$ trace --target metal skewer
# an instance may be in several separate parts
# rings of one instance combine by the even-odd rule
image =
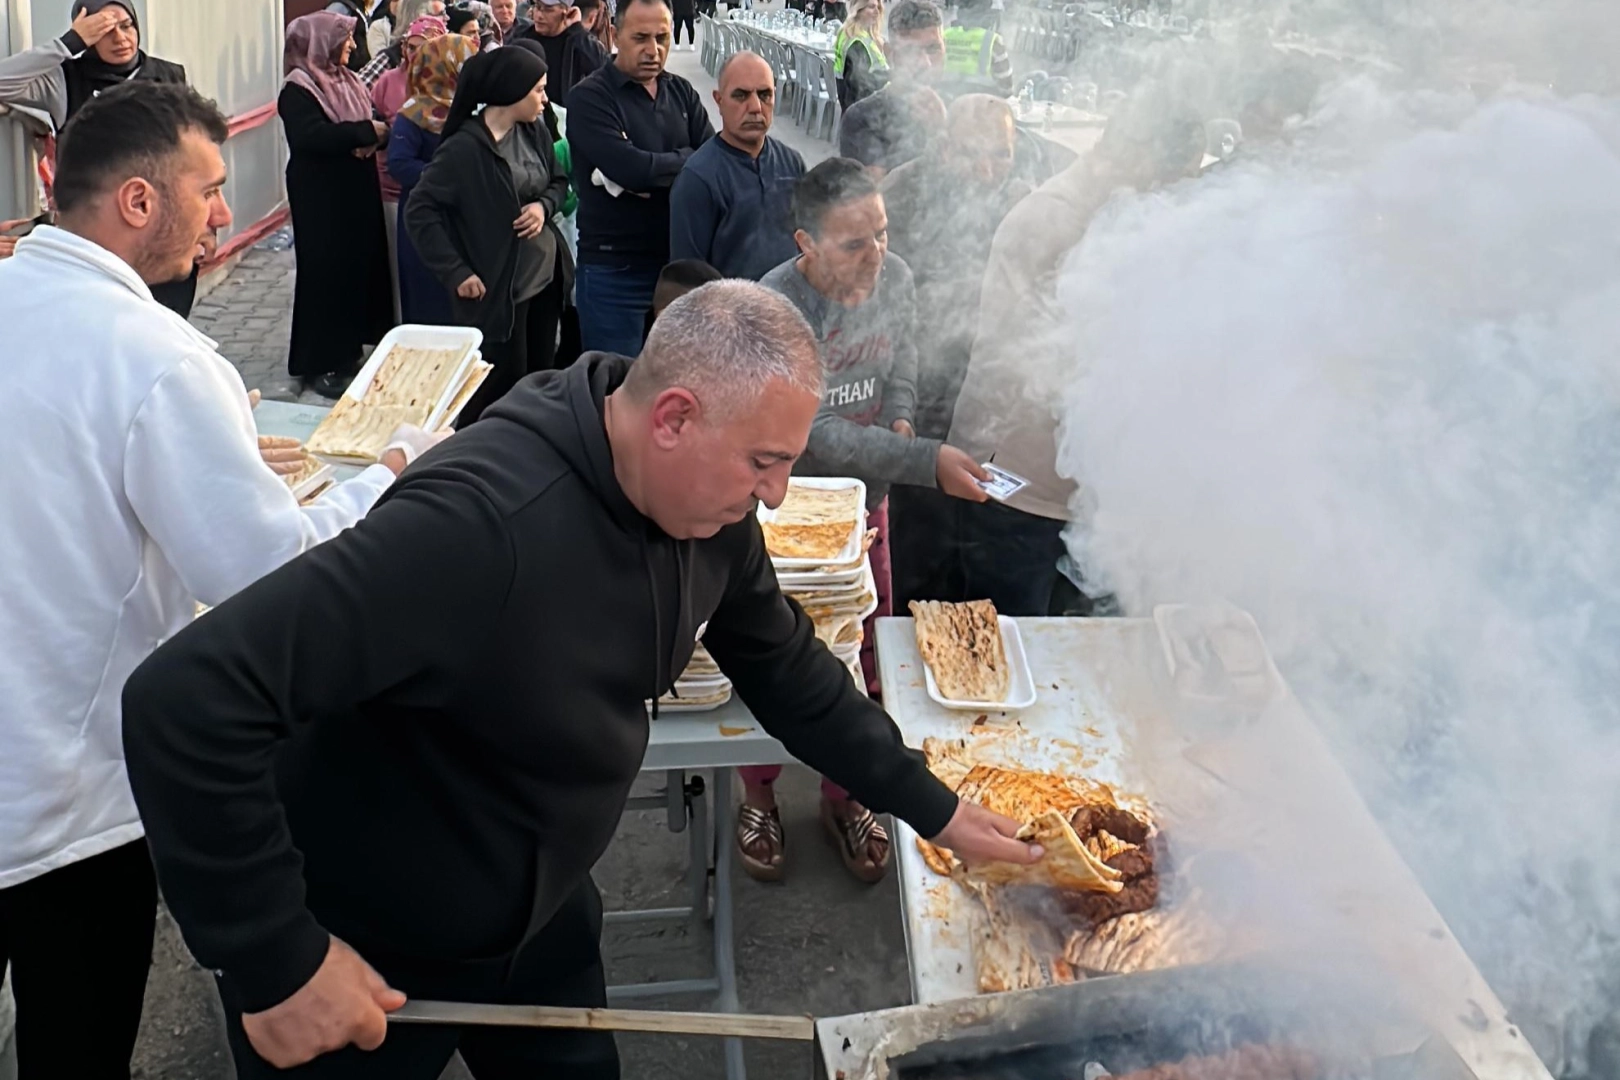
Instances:
[[[464,1025],[628,1031],[686,1035],[802,1041],[814,1041],[814,1022],[812,1017],[622,1009],[480,1004],[413,1000],[387,1016],[391,1023],[443,1025]]]

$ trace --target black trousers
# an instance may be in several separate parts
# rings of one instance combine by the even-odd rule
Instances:
[[[683,4],[678,4],[674,17],[674,29],[673,44],[679,44],[681,40],[681,31],[683,26],[686,30],[687,44],[695,44],[695,9],[691,1]]]
[[[512,334],[505,342],[492,342],[486,339],[482,347],[483,359],[494,367],[459,418],[456,427],[462,428],[476,421],[486,407],[501,398],[527,374],[552,368],[556,365],[560,322],[566,297],[562,275],[554,272],[552,280],[538,295],[515,305]]]
[[[611,1033],[582,1031],[392,1025],[382,1046],[370,1053],[350,1047],[288,1071],[277,1070],[261,1059],[248,1044],[228,978],[219,983],[238,1080],[436,1080],[457,1049],[476,1080],[619,1080],[619,1061]],[[460,964],[438,963],[387,956],[386,951],[356,943],[356,949],[397,989],[416,999],[601,1008],[606,1004],[605,977],[600,955],[602,908],[597,888],[587,878],[544,928],[515,956]]]
[[[157,899],[155,876],[144,839],[70,865],[0,891],[0,969],[10,960],[17,1009],[16,1040],[19,1074],[25,1080],[49,1077],[71,1077],[75,1080],[128,1080],[152,955]]]
[[[200,269],[194,267],[189,277],[172,282],[151,286],[152,297],[161,305],[177,313],[183,318],[189,318],[195,299]]]
[[[1056,563],[1067,549],[1062,534],[1067,523],[1020,511],[992,500],[981,504],[952,498],[935,490],[896,484],[890,495],[890,546],[895,610],[899,613],[910,600],[932,599],[956,602],[978,599],[992,599],[999,613],[1010,616],[1079,615],[1116,615],[1112,596],[1088,596],[1066,581]]]

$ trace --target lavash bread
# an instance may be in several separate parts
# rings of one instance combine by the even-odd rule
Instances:
[[[470,346],[442,349],[395,346],[389,350],[359,402],[346,394],[341,397],[308,440],[307,450],[325,456],[375,461],[395,431],[402,424],[425,426],[451,385]]]
[[[862,509],[859,489],[854,487],[822,488],[790,484],[784,502],[761,525],[768,552],[772,557],[800,559],[834,559],[843,551],[855,531]]]
[[[426,419],[450,385],[469,347],[438,349],[393,346],[374,376],[364,396],[364,402],[373,405],[421,407]]]
[[[994,704],[1006,701],[1010,691],[1010,670],[995,608],[988,599],[957,604],[934,601],[911,601],[909,608],[915,620],[915,631],[919,650],[943,697],[950,700]]]
[[[410,405],[367,405],[343,396],[311,437],[306,446],[312,453],[334,457],[376,460],[400,424],[423,424],[429,412]]]

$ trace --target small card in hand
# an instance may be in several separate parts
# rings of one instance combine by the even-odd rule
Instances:
[[[982,466],[990,476],[989,481],[979,481],[979,486],[991,497],[1000,501],[1004,501],[1029,484],[1027,480],[987,462]]]

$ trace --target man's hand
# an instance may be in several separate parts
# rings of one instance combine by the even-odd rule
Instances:
[[[483,299],[486,294],[486,290],[484,284],[478,276],[475,274],[470,276],[457,287],[456,294],[461,298],[474,301]]]
[[[303,466],[306,457],[299,439],[282,436],[269,436],[261,435],[257,437],[260,457],[270,469],[279,476],[296,474]]]
[[[455,432],[448,430],[431,433],[415,425],[403,424],[396,428],[384,450],[377,461],[399,476],[410,463],[437,444],[449,438]]]
[[[545,225],[547,218],[544,206],[538,202],[532,202],[525,205],[513,225],[516,234],[524,240],[539,235]]]
[[[21,237],[0,235],[0,259],[7,258],[14,254],[15,247]],[[7,233],[29,223],[32,219],[24,219],[0,221],[0,234]]]
[[[972,457],[960,449],[947,444],[941,446],[936,466],[936,476],[940,490],[949,495],[973,502],[985,502],[988,498],[987,494],[977,481],[989,481],[989,475]]]
[[[102,9],[94,14],[84,13],[72,22],[72,29],[84,42],[87,48],[93,47],[97,42],[113,31],[125,14],[122,7],[114,5]]]
[[[346,944],[333,937],[323,963],[309,982],[282,1003],[260,1013],[244,1014],[242,1022],[249,1041],[258,1055],[277,1068],[288,1069],[352,1044],[363,1050],[375,1050],[384,1040],[387,1028],[386,1014],[403,1006],[407,996],[389,987],[380,975]]]
[[[1028,865],[1038,861],[1044,854],[1044,848],[1014,838],[1021,827],[1018,822],[963,799],[944,830],[930,840],[934,845],[949,849],[957,858],[970,865],[987,862],[1003,862]]]
[[[916,433],[914,428],[910,421],[902,419],[897,419],[891,425],[891,430],[907,438],[916,438]]]

